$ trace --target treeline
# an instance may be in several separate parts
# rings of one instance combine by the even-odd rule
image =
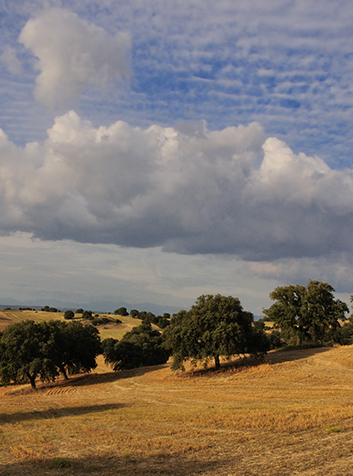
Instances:
[[[146,318],[141,324],[125,334],[120,341],[111,338],[101,341],[98,329],[93,324],[95,318],[69,322],[56,320],[46,321],[37,321],[27,320],[8,326],[0,335],[0,381],[2,385],[19,384],[30,382],[32,388],[36,388],[36,382],[38,378],[43,382],[55,381],[61,374],[66,380],[71,375],[90,371],[97,367],[96,359],[98,355],[103,354],[106,363],[112,367],[114,371],[158,364],[166,363],[171,353],[164,346],[162,333],[152,327],[151,323]]]
[[[161,316],[162,315],[155,315],[151,312],[147,311],[139,311],[136,309],[132,309],[129,313],[126,307],[120,307],[114,311],[114,315],[123,316],[129,316],[129,315],[133,318],[140,319],[144,323],[154,324],[161,329],[163,329],[170,325],[171,320],[171,316],[169,313],[165,313]],[[110,322],[120,323],[123,322],[119,319],[113,319],[105,316],[100,318],[98,313],[93,313],[92,311],[79,308],[74,312],[70,310],[65,311],[64,318],[68,320],[73,319],[76,315],[80,315],[83,319],[90,320],[93,325],[106,324]]]
[[[69,375],[90,371],[96,367],[96,356],[103,354],[105,361],[115,371],[165,363],[172,356],[174,370],[183,369],[186,361],[196,364],[213,362],[216,368],[220,367],[222,358],[230,358],[236,355],[264,356],[271,349],[289,346],[312,346],[339,344],[344,345],[353,343],[353,317],[347,320],[348,306],[343,302],[334,298],[334,290],[330,284],[310,280],[307,286],[293,285],[276,288],[269,296],[274,302],[269,309],[264,310],[265,317],[256,322],[252,313],[244,310],[238,298],[219,295],[201,295],[189,310],[181,310],[171,318],[166,312],[163,316],[155,316],[149,312],[133,310],[129,313],[132,317],[142,319],[141,324],[135,327],[120,340],[109,338],[101,342],[98,329],[91,324],[95,318],[90,311],[78,310],[85,319],[78,321],[54,321],[44,322],[24,321],[8,326],[0,336],[0,379],[2,384],[30,382],[34,389],[37,377],[44,381],[53,381],[60,375],[67,379]],[[128,315],[126,308],[119,308],[113,314],[122,316]],[[156,329],[152,324],[158,325],[163,331]],[[273,327],[267,325],[270,320]]]
[[[129,315],[134,318],[139,319],[143,321],[143,323],[150,324],[156,324],[159,328],[164,329],[171,324],[171,315],[168,313],[164,313],[163,316],[159,315],[155,315],[151,312],[143,311],[139,311],[136,309],[132,309],[129,314],[125,307],[122,307],[114,311],[114,314],[125,316]]]

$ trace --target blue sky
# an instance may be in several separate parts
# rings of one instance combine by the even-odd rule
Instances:
[[[330,282],[346,301],[353,289],[352,266],[353,185],[352,164],[353,7],[350,2],[256,1],[160,0],[138,1],[2,1],[0,9],[0,164],[0,250],[2,265],[0,273],[0,299],[88,302],[93,299],[145,302],[187,307],[203,292],[238,295],[245,308],[257,314],[270,304],[268,294],[275,286],[317,279]]]

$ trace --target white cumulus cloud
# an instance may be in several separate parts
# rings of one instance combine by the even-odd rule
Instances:
[[[285,143],[275,138],[266,138],[263,129],[258,123],[212,131],[208,130],[206,123],[182,124],[178,128],[155,126],[144,129],[119,121],[108,127],[95,127],[72,111],[56,119],[44,144],[31,143],[24,148],[17,147],[2,133],[0,140],[0,229],[3,234],[19,231],[30,232],[43,239],[68,239],[90,243],[109,243],[138,248],[160,246],[166,251],[187,254],[229,253],[247,260],[259,261],[307,256],[315,257],[334,252],[353,252],[351,233],[353,222],[353,170],[333,170],[319,158],[294,153]]]
[[[41,12],[34,18],[28,21],[20,34],[19,41],[38,58],[37,68],[41,71],[36,80],[35,97],[45,105],[53,108],[69,106],[76,100],[87,85],[92,85],[104,88],[109,84],[117,82],[130,75],[129,53],[131,48],[129,33],[119,32],[112,38],[105,30],[80,18],[76,14],[62,8],[50,8]]]

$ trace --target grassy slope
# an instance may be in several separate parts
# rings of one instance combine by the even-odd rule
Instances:
[[[115,374],[107,372],[71,379],[69,383],[42,386],[34,393],[27,386],[0,388],[0,473],[9,476],[20,475],[117,475],[122,476],[141,475],[266,476],[299,475],[303,476],[352,475],[353,413],[353,346],[324,349],[316,349],[269,354],[266,362],[256,367],[225,368],[218,372],[177,375],[172,373],[168,365],[122,372]]]
[[[56,313],[40,311],[30,311],[8,310],[2,310],[0,313],[0,331],[4,329],[8,325],[28,319],[38,321],[43,320],[47,321],[55,319],[64,320],[64,313],[60,312]],[[134,327],[139,325],[142,322],[138,319],[134,319],[129,316],[113,316],[105,314],[100,314],[99,318],[106,317],[119,318],[122,322],[122,324],[110,324],[97,326],[101,336],[102,340],[108,337],[112,337],[116,339],[121,339],[123,335]],[[74,317],[77,318],[81,316],[79,315]]]

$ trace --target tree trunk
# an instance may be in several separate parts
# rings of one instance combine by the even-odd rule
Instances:
[[[218,369],[220,368],[220,357],[217,355],[214,356],[215,364],[215,368]]]
[[[36,387],[35,382],[36,376],[34,375],[27,374],[28,378],[29,378],[32,389],[35,389]]]
[[[64,380],[68,380],[68,378],[66,370],[64,366],[62,364],[60,367],[60,371],[62,374],[64,378]]]

